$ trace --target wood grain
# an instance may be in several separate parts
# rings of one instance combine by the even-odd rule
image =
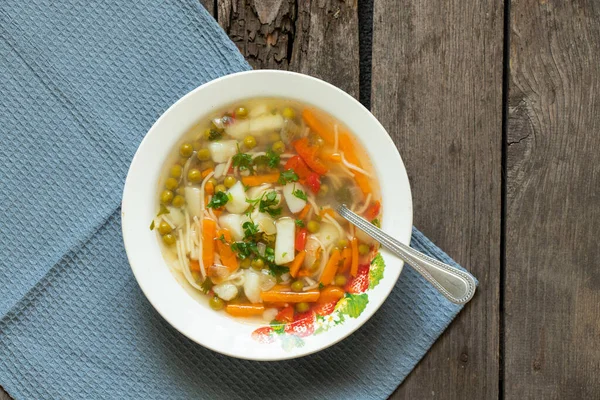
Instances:
[[[393,396],[397,398],[489,399],[498,397],[499,355],[499,301],[501,202],[502,86],[503,6],[501,2],[488,0],[480,1],[449,0],[443,2],[398,0],[374,0],[373,70],[372,75],[372,111],[388,130],[398,147],[408,170],[413,192],[414,223],[432,240],[479,279],[480,285],[476,295]]]
[[[215,8],[214,9],[215,4],[215,1],[213,0],[200,0],[200,2],[206,9],[210,14],[214,16]]]
[[[590,1],[571,2],[520,0],[511,4],[511,61],[507,159],[508,163],[507,212],[505,390],[507,399],[535,398],[540,399],[600,399],[600,247],[597,240],[600,235],[600,81],[600,8],[598,2]]]
[[[323,79],[343,89],[358,98],[359,88],[359,55],[357,7],[354,0],[341,1],[337,0],[302,1],[288,0],[218,0],[218,21],[251,65],[257,69],[280,69],[306,73]]]

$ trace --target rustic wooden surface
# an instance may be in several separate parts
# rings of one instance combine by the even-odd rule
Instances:
[[[414,224],[480,280],[478,293],[394,394],[392,399],[600,399],[600,247],[596,239],[600,234],[600,9],[593,0],[570,2],[547,0],[513,0],[508,9],[502,1],[342,0],[200,0],[203,5],[214,15],[254,68],[288,69],[317,76],[340,87],[367,104],[388,130],[400,150],[411,179],[415,212]],[[0,400],[10,399],[0,389]]]
[[[600,399],[600,246],[598,240],[600,230],[600,3],[592,1],[571,2],[520,0],[513,2],[511,12],[511,62],[507,148],[506,293],[505,392],[507,398],[564,399]]]
[[[448,0],[443,2],[417,1],[374,0],[374,17],[371,110],[387,129],[400,151],[411,181],[414,209],[414,224],[458,262],[474,273],[480,283],[477,294],[394,395],[398,399],[450,398],[457,399],[489,399],[498,397],[499,355],[499,299],[501,208],[502,95],[503,3],[491,0],[474,2],[459,0]]]

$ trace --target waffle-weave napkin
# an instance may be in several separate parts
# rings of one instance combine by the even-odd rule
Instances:
[[[186,399],[286,398],[385,399],[407,375],[461,309],[442,298],[410,268],[405,268],[393,293],[376,315],[354,335],[329,349],[301,359],[271,363],[242,361],[217,354],[191,342],[168,325],[153,309],[137,285],[127,262],[120,232],[119,205],[127,167],[141,139],[159,115],[184,94],[203,83],[226,74],[249,69],[239,52],[197,0],[132,1],[34,0],[2,0],[0,8],[0,384],[16,399],[93,399],[97,398]],[[457,265],[417,230],[413,231],[412,246],[450,264]]]

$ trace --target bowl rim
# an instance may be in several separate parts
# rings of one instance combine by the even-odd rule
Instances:
[[[129,167],[124,187],[121,208],[122,233],[126,252],[131,269],[137,282],[145,296],[159,314],[178,331],[191,340],[211,350],[235,358],[260,361],[272,361],[283,360],[306,356],[330,347],[349,336],[365,324],[377,311],[389,296],[401,274],[403,267],[402,261],[398,260],[399,266],[386,290],[382,293],[382,286],[376,289],[380,294],[375,305],[361,314],[362,320],[340,335],[320,346],[314,346],[310,350],[287,354],[282,353],[275,356],[264,357],[258,356],[247,356],[203,342],[188,329],[182,329],[166,309],[158,303],[156,295],[142,280],[143,269],[136,267],[136,256],[130,229],[131,218],[127,217],[126,212],[133,206],[131,198],[135,193],[132,182],[135,170],[139,168],[139,161],[150,139],[172,113],[190,99],[202,92],[222,84],[227,81],[247,77],[275,76],[292,78],[314,83],[343,98],[359,108],[375,131],[386,133],[380,137],[395,155],[399,174],[395,176],[401,181],[407,209],[401,223],[410,227],[395,236],[403,243],[409,245],[411,239],[413,216],[412,193],[405,167],[397,148],[387,131],[371,112],[353,97],[336,86],[315,77],[290,71],[270,70],[250,70],[226,75],[200,85],[180,98],[161,114],[148,131],[139,145]],[[249,98],[269,97],[298,100],[304,104],[313,105],[307,98],[296,99],[292,96],[245,96],[217,105],[215,109],[221,108],[229,104]],[[384,211],[382,222],[384,228],[391,227],[389,207],[384,204]],[[195,115],[195,122],[203,118],[212,111],[207,109]],[[377,164],[374,155],[365,149],[375,168]],[[349,126],[348,127],[359,141],[365,140]],[[382,253],[386,259],[393,256],[383,248]],[[168,273],[172,275],[170,269],[161,257],[161,261]],[[173,147],[165,146],[165,156]],[[382,178],[378,172],[377,177],[381,182]],[[345,120],[334,115],[335,119]],[[390,267],[386,265],[386,273]],[[180,138],[184,131],[178,134]],[[182,286],[181,291],[186,292]]]

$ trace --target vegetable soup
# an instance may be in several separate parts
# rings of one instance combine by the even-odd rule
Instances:
[[[346,127],[325,113],[305,104],[282,99],[252,99],[233,105],[201,120],[186,133],[165,164],[156,201],[158,213],[149,227],[157,232],[165,258],[174,273],[197,293],[203,293],[212,309],[225,311],[234,317],[259,317],[268,320],[286,318],[338,301],[354,285],[359,266],[370,263],[377,249],[377,244],[334,212],[336,205],[343,203],[377,226],[382,215],[378,185],[369,158]]]

